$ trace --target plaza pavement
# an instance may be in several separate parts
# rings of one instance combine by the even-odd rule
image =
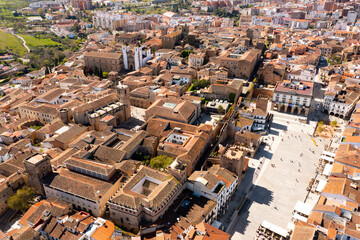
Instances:
[[[233,240],[238,239],[244,240],[253,239],[256,235],[256,231],[264,219],[286,230],[288,225],[291,220],[293,209],[297,201],[304,201],[307,194],[306,189],[310,181],[315,175],[315,171],[321,154],[326,144],[328,144],[330,140],[319,139],[315,139],[317,146],[312,141],[309,134],[312,134],[315,126],[313,122],[309,124],[303,124],[282,114],[276,114],[272,123],[270,133],[267,137],[267,142],[269,146],[261,149],[257,154],[266,158],[264,163],[252,189],[248,194],[249,200],[235,220],[234,224],[226,231],[231,234]],[[304,155],[300,156],[301,152]]]

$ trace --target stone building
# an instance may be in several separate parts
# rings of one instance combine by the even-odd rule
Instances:
[[[126,45],[135,44],[141,42],[146,36],[146,35],[139,33],[123,33],[121,34],[117,34],[115,35],[115,39],[116,43],[121,43],[119,44]]]
[[[189,66],[196,69],[200,69],[200,67],[204,64],[205,54],[205,53],[194,54],[194,53],[189,55]]]
[[[143,86],[145,87],[141,87],[137,88],[130,92],[130,105],[146,109],[148,108],[155,102],[156,98],[156,92],[159,87],[155,86]]]
[[[159,140],[159,144],[157,148],[157,155],[166,155],[175,158],[179,162],[186,165],[186,170],[189,176],[194,171],[197,163],[202,155],[206,150],[210,143],[212,135],[213,134],[211,125],[201,124],[197,126],[192,125],[159,118],[151,118],[143,126],[150,136],[156,136]]]
[[[198,108],[193,104],[189,101],[178,99],[169,98],[169,99],[166,98],[162,99],[158,99],[146,110],[145,115],[145,119],[147,120],[154,116],[159,117],[165,119],[191,124],[196,120],[199,115]]]
[[[255,67],[259,60],[261,55],[261,51],[256,49],[252,49],[243,54],[235,54],[229,53],[224,56],[220,57],[219,62],[220,60],[220,66],[223,67],[227,68],[229,71],[229,77],[234,77],[248,79],[250,78],[254,71]]]
[[[35,119],[41,122],[42,123],[48,123],[58,118],[59,116],[58,111],[59,107],[56,105],[52,105],[44,104],[36,105],[32,103],[27,103],[22,105],[17,109],[21,118],[24,118]]]
[[[261,67],[258,72],[259,80],[263,81],[266,84],[276,85],[276,83],[280,81],[284,78],[286,70],[285,66],[281,64],[275,63],[268,63]]]
[[[235,144],[239,146],[239,150],[240,149],[245,152],[245,155],[253,158],[260,145],[262,140],[261,139],[261,135],[259,134],[247,131],[239,131],[235,133]]]
[[[247,167],[248,162],[245,158],[246,151],[241,150],[239,146],[232,146],[228,145],[222,152],[220,158],[220,166],[234,173],[238,176],[239,176],[239,180],[238,183],[240,183],[243,176]]]
[[[52,168],[50,162],[50,158],[45,154],[42,155],[38,154],[39,155],[32,156],[25,160],[24,163],[25,168],[29,178],[30,187],[31,185],[35,190],[36,194],[43,195],[45,195],[44,188],[41,181],[43,179],[49,175],[53,174]]]
[[[48,198],[52,197],[57,198],[72,204],[75,209],[86,211],[93,215],[98,217],[103,215],[106,210],[106,206],[107,202],[120,186],[122,178],[122,175],[116,170],[115,166],[103,163],[73,157],[64,161],[65,168],[60,168],[55,172],[42,180],[46,197]]]
[[[85,103],[80,106],[76,107],[71,110],[75,123],[80,124],[87,126],[92,126],[95,130],[99,130],[102,122],[109,122],[111,125],[116,126],[126,121],[131,117],[130,113],[129,94],[128,87],[124,85],[118,85],[117,89],[118,93],[112,93],[108,95],[92,101]],[[67,119],[67,117],[65,116],[62,118]],[[108,118],[111,117],[111,119]]]
[[[176,43],[178,43],[180,41],[182,32],[180,31],[177,31],[170,33],[166,35],[162,36],[162,48],[167,49],[174,49]]]
[[[122,53],[116,53],[98,52],[92,51],[94,52],[86,52],[84,55],[84,62],[85,66],[90,67],[94,70],[96,68],[103,71],[110,72],[112,71],[119,72],[123,69]]]
[[[129,173],[130,176],[123,186],[112,196],[108,203],[110,211],[110,217],[116,224],[132,231],[138,230],[145,225],[150,225],[160,218],[171,205],[181,192],[182,188],[181,184],[172,176],[170,174],[163,172],[142,165],[134,168],[137,170]]]

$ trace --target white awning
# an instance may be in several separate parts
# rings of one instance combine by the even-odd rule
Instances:
[[[323,180],[319,180],[318,187],[317,185],[316,192],[322,192],[322,191],[326,185],[327,183],[327,181]]]
[[[275,233],[284,237],[285,239],[288,235],[288,231],[273,224],[265,220],[264,220],[261,225],[263,227]]]
[[[308,216],[310,215],[313,207],[300,201],[297,201],[297,202],[294,208],[294,211],[305,215]]]
[[[328,176],[330,175],[332,170],[333,166],[332,164],[326,164],[322,173],[323,175]]]
[[[331,157],[327,157],[329,156],[322,155],[321,158],[322,159],[328,162],[329,162],[333,163],[334,161],[335,160]]]
[[[335,153],[326,151],[324,151],[323,150],[322,155],[324,155],[334,158],[335,157]]]
[[[287,226],[288,229],[292,231],[294,230],[295,226],[296,225],[292,222],[289,222]]]
[[[294,213],[293,216],[293,218],[304,222],[306,223],[307,222],[307,218],[296,213]]]

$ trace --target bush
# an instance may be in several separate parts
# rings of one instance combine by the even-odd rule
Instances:
[[[225,114],[225,110],[224,109],[220,104],[218,108],[219,113],[223,114],[224,112]]]
[[[173,162],[173,158],[165,155],[160,155],[156,157],[155,157],[150,160],[149,166],[153,168],[158,169],[165,168]]]
[[[22,189],[18,189],[16,193],[9,198],[7,202],[9,207],[14,210],[18,211],[22,211],[26,210],[31,206],[31,202],[32,202],[35,196],[35,190],[32,188],[28,186],[24,186]]]
[[[187,91],[188,92],[193,91],[191,90],[195,87],[193,86],[195,85],[191,84]]]
[[[108,72],[104,72],[102,73],[103,77],[104,78],[108,78],[109,75]]]
[[[33,125],[29,127],[32,129],[37,130],[38,130],[42,128],[42,126]]]
[[[324,125],[324,123],[325,122],[321,121],[319,122],[318,123],[319,127],[320,126]]]
[[[182,50],[181,53],[180,57],[181,56],[182,58],[186,58],[187,59],[192,52],[193,54],[193,51],[189,50]]]
[[[337,125],[337,121],[332,121],[330,124],[331,126],[336,127]]]

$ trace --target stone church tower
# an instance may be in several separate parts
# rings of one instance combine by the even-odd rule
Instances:
[[[24,165],[29,178],[30,186],[34,188],[36,193],[36,194],[45,195],[44,189],[41,180],[47,176],[53,173],[52,168],[50,162],[50,158],[45,154],[38,154],[31,157],[30,157],[24,161]]]

